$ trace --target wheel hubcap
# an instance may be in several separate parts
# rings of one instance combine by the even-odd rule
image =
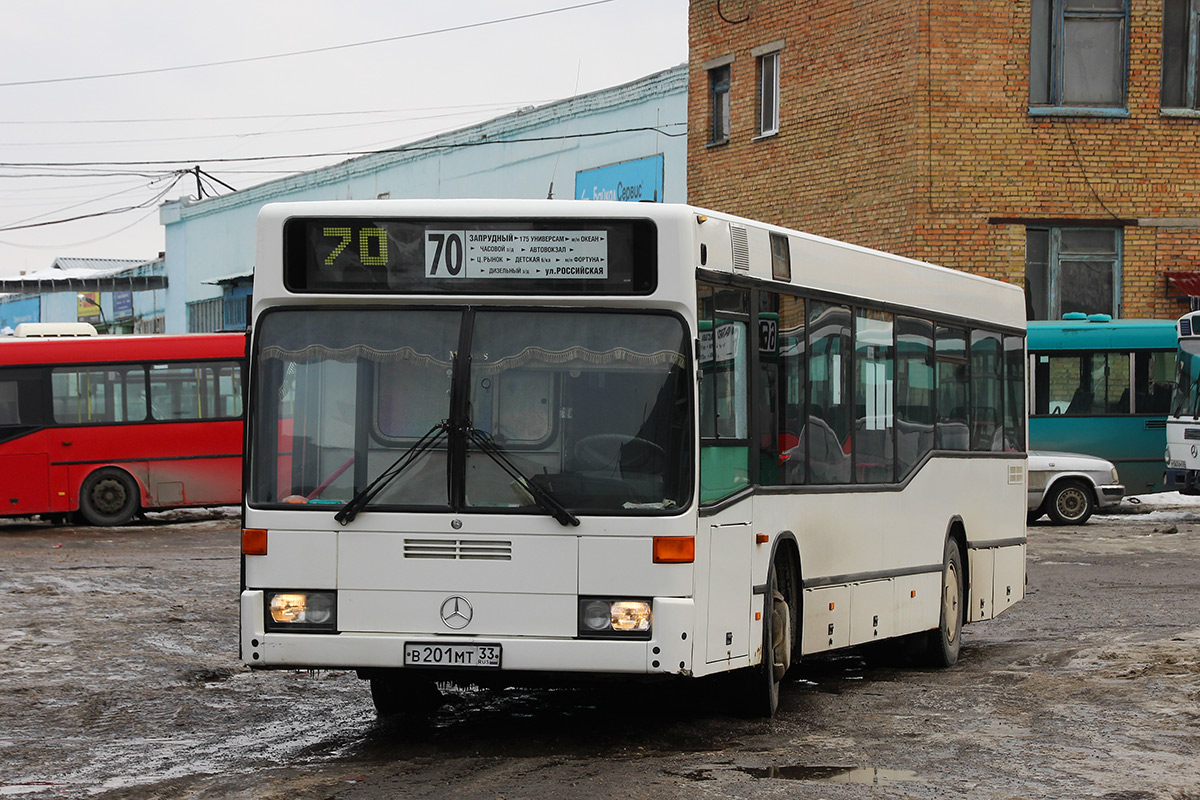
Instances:
[[[93,505],[100,511],[109,514],[116,513],[122,509],[127,499],[127,494],[124,487],[118,480],[105,480],[97,483],[92,492]]]
[[[1082,493],[1078,490],[1069,490],[1061,493],[1058,498],[1057,507],[1062,516],[1073,519],[1079,517],[1083,512],[1086,507],[1086,502]]]
[[[946,570],[943,594],[943,613],[946,624],[946,634],[948,643],[952,643],[956,640],[960,623],[960,616],[958,612],[960,599],[959,594],[959,586],[956,566],[951,562]]]

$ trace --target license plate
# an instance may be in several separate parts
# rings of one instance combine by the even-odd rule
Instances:
[[[499,668],[501,664],[501,646],[497,644],[444,644],[406,643],[404,649],[404,666],[409,667],[452,667],[475,668]]]

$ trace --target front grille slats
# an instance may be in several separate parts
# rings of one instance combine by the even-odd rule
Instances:
[[[415,559],[512,561],[512,542],[504,540],[458,540],[436,539],[406,539],[404,543],[404,557]]]

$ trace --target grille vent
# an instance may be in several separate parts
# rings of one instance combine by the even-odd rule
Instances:
[[[1190,317],[1182,317],[1179,322],[1179,332],[1181,336],[1192,336],[1192,325]]]
[[[436,539],[406,539],[404,545],[404,558],[411,559],[455,560],[512,561],[512,541],[496,540],[458,540]]]
[[[1144,430],[1160,430],[1166,428],[1166,419],[1149,419],[1144,422]]]
[[[749,271],[750,263],[748,241],[748,235],[745,228],[737,225],[730,225],[730,231],[732,246],[732,254],[733,266],[735,270]]]
[[[1192,428],[1185,428],[1184,433],[1184,440],[1200,440],[1200,429]]]

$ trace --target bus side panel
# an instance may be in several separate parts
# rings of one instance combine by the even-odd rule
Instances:
[[[969,550],[969,563],[968,572],[970,580],[967,621],[976,621],[991,618],[995,615],[993,611],[993,602],[995,559],[996,550],[991,548]]]
[[[995,551],[993,585],[993,606],[995,614],[1000,613],[1024,597],[1026,550],[1026,545],[1018,545],[1009,547],[999,548]]]
[[[1134,495],[1163,490],[1163,452],[1166,445],[1165,418],[1161,416],[1056,416],[1034,416],[1029,419],[1030,449],[1082,453],[1104,458],[1114,463],[1128,494]]]
[[[49,457],[43,454],[0,455],[0,475],[3,479],[2,495],[0,499],[3,514],[10,515],[39,514],[51,510],[48,484],[49,466]]]

